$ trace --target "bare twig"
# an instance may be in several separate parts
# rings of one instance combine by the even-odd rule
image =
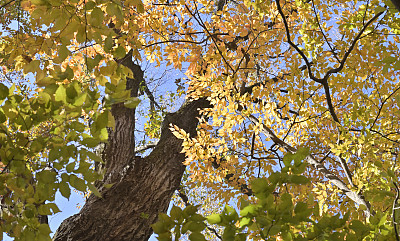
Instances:
[[[136,149],[135,148],[135,153],[141,152],[146,150],[152,148],[156,147],[158,143],[149,143],[149,144],[139,147]]]

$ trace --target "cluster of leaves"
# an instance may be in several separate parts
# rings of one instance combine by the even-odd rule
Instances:
[[[305,185],[311,181],[301,174],[304,169],[291,174],[290,170],[297,170],[299,166],[304,166],[308,164],[303,162],[304,156],[301,152],[285,155],[285,166],[283,172],[274,172],[267,178],[257,178],[252,181],[251,186],[256,198],[249,200],[240,199],[239,214],[236,209],[227,205],[221,213],[206,216],[196,213],[199,206],[188,206],[183,209],[173,205],[169,216],[165,214],[160,214],[158,222],[153,225],[154,232],[158,234],[158,240],[177,240],[183,235],[188,235],[189,240],[198,241],[205,240],[205,234],[218,227],[223,230],[221,235],[216,234],[222,240],[267,240],[362,240],[366,238],[372,240],[394,240],[394,231],[385,213],[379,213],[370,219],[368,223],[364,223],[358,220],[349,220],[350,213],[332,215],[320,212],[319,203],[315,202],[311,194],[306,202],[298,201],[294,195],[286,191],[288,185]]]
[[[92,161],[101,161],[89,150],[107,138],[106,126],[112,127],[114,120],[109,112],[100,108],[101,88],[107,95],[104,106],[122,102],[128,107],[135,107],[139,101],[125,90],[125,78],[133,75],[123,64],[125,55],[139,60],[143,57],[159,66],[164,60],[179,70],[185,69],[188,77],[187,95],[192,101],[206,96],[213,106],[205,110],[195,138],[175,128],[175,134],[182,139],[188,167],[187,188],[196,188],[198,181],[222,202],[227,203],[243,193],[250,194],[249,186],[258,199],[242,195],[253,204],[244,204],[242,211],[254,204],[239,216],[231,208],[226,208],[219,223],[229,234],[269,235],[267,228],[278,237],[322,235],[323,225],[331,225],[328,233],[344,237],[361,236],[376,233],[393,234],[388,225],[394,205],[395,191],[393,184],[399,182],[400,123],[399,82],[400,61],[399,42],[400,24],[399,15],[389,1],[367,0],[220,1],[197,0],[193,1],[170,0],[166,2],[130,0],[121,1],[87,0],[10,0],[0,4],[3,15],[1,19],[0,60],[4,73],[22,73],[35,78],[33,95],[6,83],[0,86],[1,158],[2,212],[0,229],[19,239],[48,236],[48,226],[39,224],[35,216],[59,211],[52,202],[57,189],[68,198],[70,185],[79,190],[93,189],[90,183],[98,177],[90,168]],[[190,208],[181,215],[174,207],[174,216],[170,221],[162,214],[168,225],[159,227],[159,233],[168,233],[170,228],[183,224],[180,232],[193,229],[192,238],[201,236],[200,231],[185,223],[191,222],[204,228],[201,218]],[[291,152],[302,146],[310,149],[305,159],[309,165],[282,157],[282,153]],[[151,137],[157,138],[162,115],[158,115],[146,128]],[[257,229],[252,223],[265,213],[267,221]],[[269,187],[279,188],[279,195],[265,194],[264,184]],[[284,207],[293,210],[271,219],[278,209]],[[304,214],[298,209],[314,210],[318,201],[318,217],[315,211]],[[311,181],[307,184],[295,185],[305,180],[301,173]],[[371,224],[360,224],[369,218]],[[344,232],[335,231],[340,225]],[[288,218],[298,217],[297,221]]]
[[[384,212],[389,222],[396,193],[393,183],[399,183],[399,170],[400,106],[396,98],[399,94],[399,49],[399,14],[390,2],[368,1],[225,1],[221,9],[217,1],[173,1],[165,5],[145,6],[146,11],[141,19],[144,26],[149,25],[154,28],[142,28],[146,37],[152,36],[145,47],[148,58],[158,63],[166,57],[177,68],[182,68],[183,63],[190,63],[186,73],[189,79],[188,96],[193,99],[207,96],[213,106],[203,111],[204,115],[196,137],[191,137],[175,128],[176,137],[183,139],[183,150],[188,158],[184,164],[189,167],[188,188],[196,188],[199,182],[226,204],[247,192],[245,187],[250,185],[254,177],[269,176],[284,163],[281,153],[294,151],[299,147],[309,147],[311,153],[307,158],[309,165],[303,174],[312,180],[312,185],[291,186],[289,192],[303,203],[313,193],[313,199],[319,203],[320,212],[331,215],[349,213],[349,220],[364,220],[372,213]]]
[[[0,228],[0,240],[4,232],[17,240],[50,240],[50,229],[47,223],[41,221],[40,216],[51,215],[60,211],[54,202],[57,190],[66,198],[70,197],[72,188],[82,192],[91,191],[97,195],[101,195],[92,183],[102,176],[93,170],[93,163],[103,161],[92,151],[99,143],[108,141],[107,128],[114,127],[114,119],[110,111],[105,108],[122,101],[127,108],[135,108],[138,104],[138,99],[130,97],[130,91],[126,90],[126,76],[132,77],[132,73],[125,67],[116,63],[113,58],[122,59],[128,52],[123,44],[117,42],[117,32],[103,23],[113,23],[116,28],[120,28],[124,18],[120,2],[98,1],[57,1],[26,1],[0,1],[2,16],[0,22],[2,32],[0,42],[0,62],[2,69],[3,82],[0,86],[0,194],[1,201]],[[140,10],[141,1],[132,1],[132,8]],[[19,84],[13,76],[24,76]],[[101,105],[101,100],[104,93],[108,96]]]
[[[97,99],[99,94],[75,82],[67,84],[49,84],[44,87],[35,96],[29,96],[12,85],[9,89],[5,84],[0,84],[2,105],[0,111],[1,128],[0,133],[1,157],[0,194],[2,198],[2,214],[1,231],[23,240],[30,240],[34,237],[41,239],[49,235],[50,230],[47,224],[40,224],[37,215],[49,215],[60,212],[53,200],[58,189],[65,198],[70,198],[71,187],[81,191],[94,188],[91,183],[98,179],[99,175],[91,167],[91,160],[102,161],[90,149],[99,142],[107,139],[106,125],[109,126],[108,112],[94,114],[91,131],[86,129],[83,121],[78,119],[84,113],[88,113],[98,107]]]

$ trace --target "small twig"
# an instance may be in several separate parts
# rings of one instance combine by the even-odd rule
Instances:
[[[208,230],[209,230],[214,233],[216,237],[218,237],[221,241],[222,239],[222,238],[214,228],[207,226],[206,226]]]
[[[197,44],[201,44],[207,41],[210,37],[211,36],[207,36],[206,38],[200,41],[186,40],[168,40],[157,42],[156,42],[146,45],[142,46],[145,48],[147,48],[155,45],[169,43],[186,43]]]
[[[181,187],[179,187],[178,190],[179,196],[182,200],[184,202],[185,206],[189,206],[190,205],[189,200],[187,196],[183,191]]]
[[[331,153],[331,151],[329,151],[320,161],[320,163],[323,163],[326,159]]]
[[[9,0],[11,1],[7,2],[0,6],[0,9],[5,7],[15,1],[16,0]]]
[[[345,159],[340,156],[339,157],[339,161],[342,167],[342,169],[343,169],[347,179],[348,179],[349,183],[352,187],[356,187],[355,186],[352,180],[352,175],[350,170],[345,160]]]
[[[149,143],[149,144],[139,147],[136,149],[135,148],[135,153],[141,152],[146,150],[152,148],[156,147],[158,143]]]
[[[150,103],[152,106],[156,106],[158,109],[162,110],[162,109],[158,103],[157,103],[153,94],[148,87],[147,83],[144,80],[143,82],[142,80],[141,85],[144,89],[143,89],[146,94],[148,97],[150,101]]]
[[[386,102],[387,101],[399,90],[400,90],[400,86],[394,90],[390,95],[383,100],[381,105],[378,109],[378,111],[377,115],[374,120],[372,125],[371,126],[370,130],[372,130],[372,129],[376,123],[379,117],[384,105]]]

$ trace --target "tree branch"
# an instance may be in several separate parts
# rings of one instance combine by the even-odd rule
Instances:
[[[364,32],[369,25],[377,19],[380,15],[384,13],[384,11],[378,13],[370,20],[366,23],[353,41],[340,63],[339,67],[328,70],[323,78],[318,78],[314,76],[311,70],[311,64],[308,60],[303,51],[302,51],[292,42],[287,21],[279,2],[279,0],[275,0],[276,4],[277,4],[277,8],[283,20],[287,37],[287,41],[289,45],[293,47],[306,63],[307,68],[309,76],[314,81],[323,85],[327,101],[329,111],[333,119],[338,123],[340,122],[335,112],[333,107],[332,100],[329,89],[328,79],[332,74],[340,72],[343,68],[346,61],[348,57],[354,48],[357,42],[361,37]]]
[[[5,7],[15,1],[16,0],[11,0],[7,2],[0,6],[0,9]]]
[[[323,79],[316,78],[313,74],[311,70],[311,64],[308,60],[304,53],[292,42],[289,30],[289,27],[286,18],[280,5],[279,0],[275,0],[276,4],[277,4],[277,8],[283,20],[285,28],[287,39],[287,41],[289,44],[291,46],[297,51],[305,62],[307,67],[308,73],[310,78],[318,83],[322,84],[323,83]]]
[[[392,218],[393,226],[395,231],[396,239],[398,241],[400,241],[400,237],[398,232],[397,221],[395,216],[396,212],[395,210],[400,208],[399,206],[396,207],[398,201],[400,197],[400,191],[396,183],[394,181],[393,184],[395,186],[396,192],[396,196],[394,202],[393,200],[392,214]]]
[[[136,149],[135,148],[135,153],[141,152],[147,150],[151,148],[153,148],[157,146],[157,142],[155,143],[150,143],[146,145],[139,147]]]
[[[353,41],[349,48],[346,52],[343,58],[340,63],[339,67],[332,69],[328,70],[323,79],[326,80],[328,79],[331,74],[340,72],[343,68],[346,61],[348,57],[354,48],[357,42],[361,37],[364,32],[369,25],[373,22],[381,15],[385,12],[383,11],[378,13],[363,26],[362,30],[361,30]]]

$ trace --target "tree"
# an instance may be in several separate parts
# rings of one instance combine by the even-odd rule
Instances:
[[[53,199],[57,190],[68,199],[71,188],[92,192],[80,213],[65,220],[55,234],[54,240],[146,240],[154,230],[162,241],[187,235],[192,240],[204,240],[204,235],[225,240],[268,239],[373,239],[398,240],[398,172],[400,99],[399,94],[399,14],[391,2],[367,1],[205,1],[84,1],[10,0],[0,2],[2,30],[0,59],[5,80],[0,86],[1,157],[1,229],[18,240],[49,240],[50,230],[43,217],[59,211]],[[178,111],[166,114],[162,123],[156,120],[164,115],[138,62],[145,59],[159,68],[165,61],[178,70],[184,70],[187,77],[186,102]],[[142,98],[141,92],[148,96],[150,115],[148,134],[158,140],[148,155],[141,154],[135,143],[136,108]],[[203,214],[200,206],[193,206],[195,199],[189,191],[201,187],[223,204],[235,202],[241,210],[239,216],[234,208],[226,206],[221,213]],[[169,216],[165,214],[171,199],[177,189],[186,208],[174,206]]]

